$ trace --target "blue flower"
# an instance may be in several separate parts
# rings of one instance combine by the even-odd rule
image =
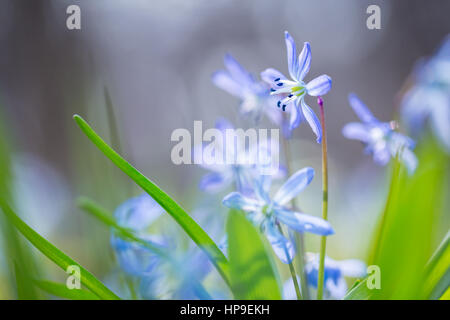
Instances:
[[[334,231],[329,223],[322,219],[302,213],[296,212],[286,207],[289,202],[310,183],[314,175],[314,170],[308,167],[298,171],[287,180],[276,193],[271,200],[269,196],[269,190],[271,182],[271,176],[262,176],[255,181],[255,197],[249,197],[237,192],[232,192],[223,199],[223,204],[230,208],[241,210],[247,213],[247,218],[264,232],[275,253],[283,263],[290,263],[295,255],[295,250],[293,242],[282,234],[280,230],[282,224],[297,232],[309,232],[320,235],[332,235]]]
[[[263,82],[257,81],[254,76],[245,70],[231,55],[227,54],[224,59],[226,70],[220,70],[214,73],[212,77],[213,83],[218,87],[226,91],[241,100],[240,110],[241,114],[248,116],[256,122],[259,121],[263,113],[273,122],[278,125],[281,124],[282,116],[274,107],[276,101],[270,94],[270,88]]]
[[[239,192],[245,193],[252,192],[251,182],[260,169],[259,164],[266,153],[270,157],[276,155],[269,150],[271,143],[270,139],[264,142],[260,140],[255,145],[251,145],[247,147],[245,141],[237,141],[237,139],[227,139],[226,129],[234,129],[233,125],[224,119],[219,119],[216,123],[216,128],[222,133],[223,141],[219,139],[215,140],[217,153],[217,158],[224,160],[220,163],[215,162],[214,159],[208,159],[212,161],[204,161],[199,165],[205,169],[211,171],[202,178],[198,187],[203,191],[213,193],[221,191],[234,184]],[[206,148],[203,144],[194,148],[194,154],[200,154],[194,156],[205,160],[203,155]],[[273,176],[276,178],[284,176],[285,172],[284,167],[279,167]],[[227,163],[226,159],[231,159],[233,163]]]
[[[437,139],[449,154],[450,152],[450,35],[449,35],[435,56],[428,61],[421,61],[420,65],[416,68],[415,74],[416,82],[403,98],[401,113],[402,119],[406,124],[413,135],[417,136],[421,133],[425,123],[429,119],[430,128]]]
[[[124,272],[131,276],[141,277],[152,274],[161,262],[161,257],[147,247],[139,243],[127,241],[113,234],[110,240],[111,245],[114,249],[119,265]],[[153,246],[162,246],[161,239],[158,237],[140,237],[146,240]]]
[[[365,152],[373,155],[374,161],[378,164],[385,165],[390,161],[391,157],[395,157],[399,154],[399,159],[403,162],[410,174],[414,172],[418,164],[418,160],[412,150],[415,146],[415,142],[410,138],[393,130],[393,123],[381,122],[375,118],[368,108],[363,104],[355,94],[349,94],[349,100],[350,104],[357,116],[360,118],[361,122],[352,122],[344,126],[342,133],[346,138],[359,140],[366,145]]]
[[[117,222],[120,226],[131,229],[135,231],[141,231],[149,227],[154,221],[160,217],[164,210],[154,199],[147,194],[142,194],[142,195],[129,199],[123,203],[116,209],[114,214]]]
[[[143,299],[210,299],[209,295],[203,287],[201,281],[211,269],[211,265],[203,252],[197,249],[184,253],[176,252],[174,246],[168,246],[168,241],[155,235],[150,235],[145,232],[150,226],[164,211],[150,196],[144,194],[127,200],[116,209],[115,216],[119,225],[130,230],[153,246],[165,251],[165,255],[152,250],[140,243],[128,241],[123,239],[113,232],[111,239],[111,244],[114,250],[120,266],[124,272],[139,282],[139,293]]]
[[[165,261],[159,265],[159,268],[155,268],[153,272],[142,278],[139,287],[139,293],[143,299],[167,299],[190,300],[196,299],[209,300],[212,298],[202,285],[202,281],[208,274],[211,269],[211,265],[205,254],[196,248],[183,253],[179,253],[172,256],[173,260],[169,262]]]
[[[305,42],[303,49],[297,58],[296,46],[294,40],[286,30],[285,35],[287,50],[288,67],[291,80],[287,79],[281,72],[271,68],[267,69],[261,73],[261,78],[272,85],[271,95],[282,95],[283,98],[278,101],[277,105],[284,111],[288,105],[293,105],[290,109],[291,114],[289,124],[289,129],[292,130],[300,125],[304,118],[308,122],[317,138],[317,143],[321,142],[322,135],[320,123],[317,117],[311,108],[306,103],[304,99],[305,95],[316,96],[324,95],[331,89],[332,81],[330,77],[326,75],[322,75],[314,79],[308,83],[304,83],[304,78],[309,71],[311,62],[311,51],[309,42]]]
[[[148,228],[164,211],[148,194],[143,195],[129,199],[119,206],[115,212],[115,217],[118,224],[122,227],[130,229],[153,246],[160,247],[164,246],[164,241],[158,236],[144,234],[144,230]],[[135,276],[142,276],[151,273],[159,262],[160,257],[141,244],[124,240],[117,235],[113,229],[110,241],[115,251],[119,264],[124,271],[130,275]]]
[[[325,296],[330,299],[343,299],[347,291],[347,285],[344,277],[360,278],[366,276],[366,267],[365,263],[359,260],[355,259],[336,261],[328,257],[325,257],[324,282]],[[309,287],[317,289],[319,264],[319,255],[308,253],[307,256],[307,262],[305,266],[305,271]]]

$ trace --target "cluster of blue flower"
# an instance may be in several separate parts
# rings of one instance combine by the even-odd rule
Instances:
[[[309,167],[297,171],[271,196],[270,190],[273,179],[280,179],[287,173],[283,167],[274,175],[262,174],[257,165],[224,164],[218,165],[201,165],[210,172],[200,181],[200,188],[205,191],[216,193],[234,185],[236,190],[223,197],[223,206],[244,212],[247,218],[265,235],[275,254],[285,264],[291,263],[296,253],[295,242],[292,237],[293,232],[303,233],[307,232],[323,236],[334,235],[334,230],[328,221],[302,212],[292,204],[292,200],[309,185],[314,176],[314,170]],[[229,55],[225,56],[225,70],[217,71],[212,78],[215,85],[240,99],[240,112],[255,122],[259,122],[263,115],[282,128],[285,139],[289,139],[293,130],[306,120],[314,133],[318,144],[322,142],[321,124],[314,112],[306,103],[304,98],[306,94],[317,97],[325,94],[331,89],[332,81],[328,75],[322,75],[307,83],[303,82],[311,66],[311,48],[307,41],[298,57],[294,39],[286,31],[285,36],[290,80],[277,70],[270,68],[262,72],[260,82]],[[120,265],[125,272],[140,279],[140,295],[144,298],[206,299],[211,298],[202,285],[202,280],[209,272],[209,263],[202,256],[190,251],[182,256],[161,256],[142,244],[130,243],[113,234],[111,241]],[[431,120],[433,132],[445,148],[450,151],[449,129],[450,119],[450,38],[433,59],[421,64],[416,72],[419,80],[405,96],[402,111],[402,119],[416,137],[427,117]],[[343,136],[364,142],[366,152],[372,154],[376,164],[385,165],[393,158],[398,157],[412,175],[419,163],[412,150],[416,144],[411,138],[396,131],[396,122],[380,122],[354,94],[349,94],[349,103],[361,122],[349,122],[342,130]],[[147,194],[127,201],[116,210],[116,219],[121,226],[132,229],[139,234],[146,230],[164,210]],[[327,257],[325,261],[324,283],[326,297],[340,299],[345,295],[347,288],[344,276],[361,277],[365,275],[366,269],[365,264],[358,260],[335,261]],[[319,262],[319,255],[309,253],[304,268],[308,285],[317,289]],[[170,249],[167,239],[141,234],[152,247]],[[293,298],[294,288],[291,282],[286,282],[284,293],[286,299]],[[220,131],[233,127],[226,120],[219,120],[216,126]],[[221,247],[226,250],[226,238]],[[287,227],[287,235],[283,233],[283,227]],[[228,297],[222,293],[219,297]]]

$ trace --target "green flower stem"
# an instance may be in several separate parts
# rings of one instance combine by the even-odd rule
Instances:
[[[327,145],[326,132],[325,117],[323,105],[323,101],[319,95],[318,102],[320,110],[320,117],[322,132],[322,187],[323,191],[322,208],[322,218],[327,221],[328,218],[328,176],[327,153]],[[325,260],[326,246],[326,236],[321,236],[320,255],[320,259],[319,266],[318,279],[317,300],[321,300],[323,297],[324,275]]]
[[[301,300],[303,299],[301,294],[299,285],[297,279],[295,269],[292,261],[289,264],[289,268],[294,286],[296,292],[297,300]],[[279,230],[282,235],[284,236],[284,233],[281,226],[278,223],[277,225]],[[287,252],[286,253],[287,255]]]
[[[297,274],[299,275],[300,279],[301,292],[304,300],[308,300],[310,299],[307,279],[304,268],[305,264],[305,254],[304,237],[303,233],[295,232],[295,241],[297,252]],[[291,164],[291,158],[292,160],[290,144],[288,139],[283,139],[283,147],[285,155],[286,161],[286,166],[289,178],[293,174]],[[300,207],[296,203],[296,197],[291,202],[292,206],[294,210],[301,211]]]
[[[300,282],[302,295],[304,300],[310,300],[308,285],[308,283],[305,271],[305,252],[304,237],[303,233],[296,232],[295,235],[295,243],[296,245],[298,258],[297,259],[297,268],[298,272],[297,272],[300,276]]]

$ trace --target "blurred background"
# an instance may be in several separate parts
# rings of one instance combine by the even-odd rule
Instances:
[[[115,261],[109,245],[109,231],[78,210],[75,203],[78,196],[85,195],[97,200],[111,210],[128,198],[141,192],[89,142],[72,120],[73,113],[81,114],[109,143],[115,139],[109,124],[111,115],[116,118],[121,154],[191,212],[207,201],[219,207],[222,194],[212,199],[194,188],[204,171],[193,165],[176,166],[170,161],[171,133],[179,127],[193,131],[193,120],[202,120],[205,127],[212,127],[217,117],[225,117],[240,125],[237,100],[211,83],[211,73],[223,67],[223,56],[229,52],[247,69],[256,75],[269,66],[287,73],[284,31],[288,30],[299,45],[308,40],[312,48],[312,65],[307,81],[325,72],[333,78],[333,90],[325,97],[330,163],[330,219],[337,233],[329,240],[328,255],[336,259],[353,258],[364,259],[370,232],[384,203],[388,180],[386,168],[376,166],[370,157],[363,155],[361,145],[342,136],[341,130],[345,123],[357,120],[347,102],[347,93],[356,92],[380,120],[387,121],[397,117],[398,96],[418,59],[432,54],[450,30],[450,1],[436,0],[426,5],[420,0],[370,1],[330,0],[310,1],[291,0],[281,1],[183,0],[149,1],[140,0],[52,1],[1,0],[0,5],[0,115],[6,127],[6,137],[14,164],[13,177],[15,208],[30,225],[102,279],[109,277]],[[313,166],[317,173],[312,185],[301,194],[299,202],[305,212],[319,216],[321,208],[320,145],[316,144],[309,127],[303,125],[294,132],[292,145],[295,155],[294,167]],[[14,298],[13,284],[7,281],[8,257],[5,251],[0,257],[0,298]],[[81,7],[81,30],[67,30],[66,7],[75,3]],[[381,7],[381,30],[368,30],[366,9],[372,3]],[[64,279],[65,274],[48,264],[47,278]],[[317,247],[316,239],[308,239],[308,248],[314,252]],[[446,228],[436,232],[436,241],[441,238]]]

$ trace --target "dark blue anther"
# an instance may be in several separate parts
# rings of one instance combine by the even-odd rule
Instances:
[[[277,78],[273,80],[276,82],[280,81],[280,78]]]
[[[283,83],[277,83],[277,86],[283,86]]]
[[[285,103],[282,107],[282,110],[285,111],[286,106]]]
[[[293,97],[293,94],[291,94],[287,96],[290,98]]]
[[[275,92],[276,90],[272,88],[270,90],[271,92]]]
[[[281,105],[281,101],[278,101],[277,104],[278,107],[282,106]]]

